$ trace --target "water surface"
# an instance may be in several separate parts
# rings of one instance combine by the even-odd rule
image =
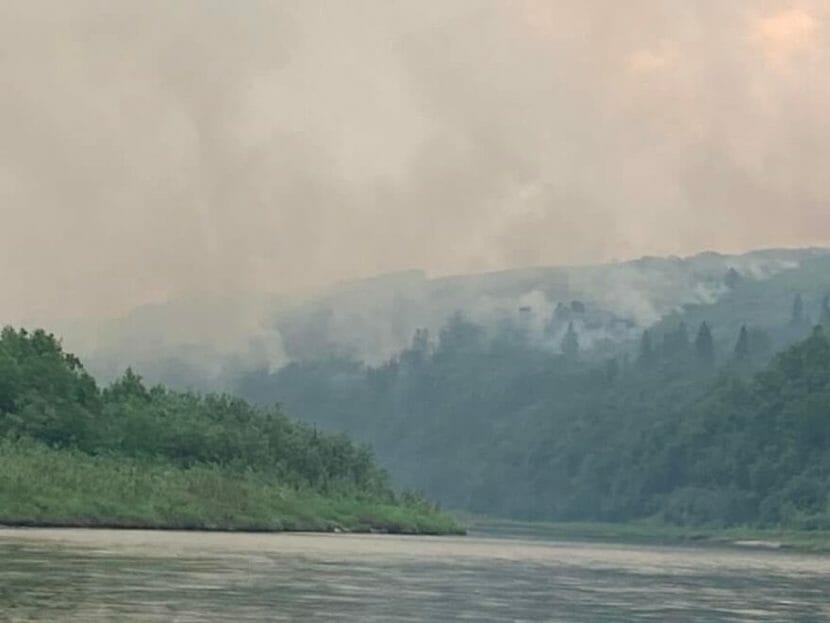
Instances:
[[[457,621],[830,621],[830,557],[767,551],[550,542],[499,538],[443,538],[345,535],[261,534],[88,530],[0,529],[0,621]]]

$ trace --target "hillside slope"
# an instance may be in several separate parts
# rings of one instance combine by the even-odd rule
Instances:
[[[610,359],[602,363],[541,351],[521,341],[489,341],[480,327],[459,318],[447,325],[435,350],[415,344],[390,363],[369,368],[348,360],[292,365],[274,374],[247,377],[240,389],[258,401],[283,400],[287,406],[305,404],[306,415],[328,430],[343,430],[372,444],[398,481],[424,490],[450,507],[523,519],[624,521],[652,517],[679,524],[811,526],[827,522],[830,481],[830,343],[819,328],[807,340],[782,352],[766,365],[738,349],[716,360],[701,338],[677,338],[630,360]]]
[[[650,258],[591,266],[526,268],[491,273],[431,278],[416,270],[342,284],[317,293],[288,299],[252,293],[190,299],[145,306],[117,319],[63,323],[58,326],[68,345],[82,356],[97,379],[112,381],[131,365],[152,382],[163,382],[178,388],[231,389],[235,376],[255,369],[275,370],[291,362],[324,359],[333,355],[348,356],[375,366],[405,349],[417,329],[425,329],[435,338],[452,314],[459,312],[492,332],[504,323],[521,323],[541,348],[557,352],[569,322],[564,321],[574,301],[586,311],[573,317],[584,350],[590,347],[605,353],[622,344],[639,339],[642,330],[687,307],[704,307],[721,302],[732,292],[725,277],[734,269],[750,289],[778,276],[796,280],[803,272],[804,290],[827,287],[821,275],[801,270],[814,259],[828,256],[824,249],[763,250],[739,255],[705,253],[687,258]],[[755,316],[736,313],[736,321],[755,323]],[[784,296],[784,308],[791,304],[791,296]]]

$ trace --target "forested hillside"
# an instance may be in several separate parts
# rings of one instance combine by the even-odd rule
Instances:
[[[558,352],[570,319],[579,335],[581,350],[614,355],[629,341],[638,339],[642,330],[664,319],[672,329],[681,315],[691,328],[708,319],[716,340],[732,341],[741,324],[765,330],[785,322],[794,293],[800,292],[810,316],[826,291],[830,257],[827,249],[769,249],[738,255],[703,253],[689,257],[646,257],[629,261],[595,265],[525,268],[488,273],[435,277],[414,270],[345,283],[293,298],[253,292],[186,298],[138,307],[121,318],[82,320],[58,324],[62,336],[100,381],[114,381],[130,365],[146,378],[179,389],[232,390],[235,376],[257,369],[275,370],[291,362],[318,361],[339,354],[376,366],[405,349],[417,329],[427,329],[434,338],[456,310],[491,333],[506,323],[520,324],[539,349]]]
[[[289,409],[298,409],[325,429],[345,431],[372,444],[398,481],[423,490],[453,508],[526,519],[621,521],[653,517],[680,524],[817,526],[829,523],[828,498],[830,484],[830,344],[820,328],[811,333],[803,298],[796,293],[777,302],[784,309],[782,325],[764,329],[739,325],[730,340],[716,339],[708,321],[690,326],[680,314],[643,333],[637,342],[609,357],[581,352],[578,332],[570,324],[557,354],[538,347],[520,325],[504,325],[494,333],[455,314],[434,341],[419,331],[410,347],[383,365],[367,366],[346,357],[292,364],[275,373],[247,374],[239,380],[239,391],[257,402],[282,401]],[[826,321],[827,303],[809,312]],[[799,343],[774,356],[775,348],[792,341]]]
[[[809,337],[815,325],[830,326],[829,256],[824,250],[762,251],[739,256],[703,254],[689,258],[645,258],[628,263],[568,269],[541,269],[432,280],[413,274],[367,281],[338,290],[326,298],[281,310],[265,342],[252,340],[248,352],[212,362],[219,376],[207,378],[174,357],[159,364],[154,374],[178,385],[208,386],[221,376],[223,387],[259,406],[223,395],[200,395],[147,386],[131,371],[101,391],[79,364],[46,335],[6,331],[0,365],[0,432],[93,456],[114,453],[130,461],[160,460],[182,469],[206,465],[268,473],[290,487],[316,491],[372,490],[380,476],[367,451],[351,444],[341,434],[371,446],[396,484],[423,492],[451,508],[526,519],[623,521],[651,517],[684,524],[812,525],[823,521],[827,481],[814,462],[808,467],[785,458],[804,449],[763,448],[764,461],[754,454],[767,435],[747,413],[778,413],[757,403],[763,382],[795,343],[801,350],[822,337]],[[383,352],[421,318],[429,325],[415,331],[408,346],[379,361],[366,353]],[[62,364],[39,372],[41,349]],[[222,336],[221,318],[234,308],[223,305],[215,315],[213,333]],[[133,323],[151,334],[162,318],[154,317]],[[306,421],[307,427],[287,420],[276,404]],[[181,323],[198,312],[177,307]],[[776,482],[763,484],[765,470],[775,470]],[[789,414],[803,408],[783,403],[776,407]],[[148,341],[144,356],[156,351],[155,342]],[[438,324],[438,314],[458,308]],[[199,361],[212,358],[196,348]]]
[[[56,337],[39,330],[34,332],[4,328],[0,337],[0,523],[273,529],[370,529],[413,532],[443,532],[457,529],[454,523],[417,495],[395,493],[367,447],[355,445],[342,435],[323,434],[313,427],[289,420],[277,407],[260,409],[232,396],[179,393],[158,386],[147,388],[132,370],[102,391],[75,356],[64,352]]]

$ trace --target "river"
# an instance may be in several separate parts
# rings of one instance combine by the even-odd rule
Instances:
[[[262,534],[87,530],[0,529],[0,621],[223,621],[588,621],[830,621],[830,557],[782,552],[703,547],[636,546],[476,537],[440,538],[354,535]]]

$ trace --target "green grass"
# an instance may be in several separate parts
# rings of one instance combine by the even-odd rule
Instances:
[[[822,530],[765,529],[749,527],[717,528],[678,526],[649,521],[621,523],[585,522],[531,522],[475,516],[465,516],[461,514],[461,519],[470,532],[494,536],[508,536],[532,539],[591,541],[639,544],[672,544],[753,545],[818,552],[830,552],[830,531]]]
[[[411,534],[439,534],[462,533],[462,528],[453,518],[420,501],[370,499],[359,494],[335,493],[328,495],[289,487],[270,477],[253,472],[236,473],[207,464],[184,469],[162,462],[142,461],[110,456],[91,456],[72,450],[55,450],[34,442],[0,441],[0,524],[9,525],[265,531],[322,531],[381,532]]]

